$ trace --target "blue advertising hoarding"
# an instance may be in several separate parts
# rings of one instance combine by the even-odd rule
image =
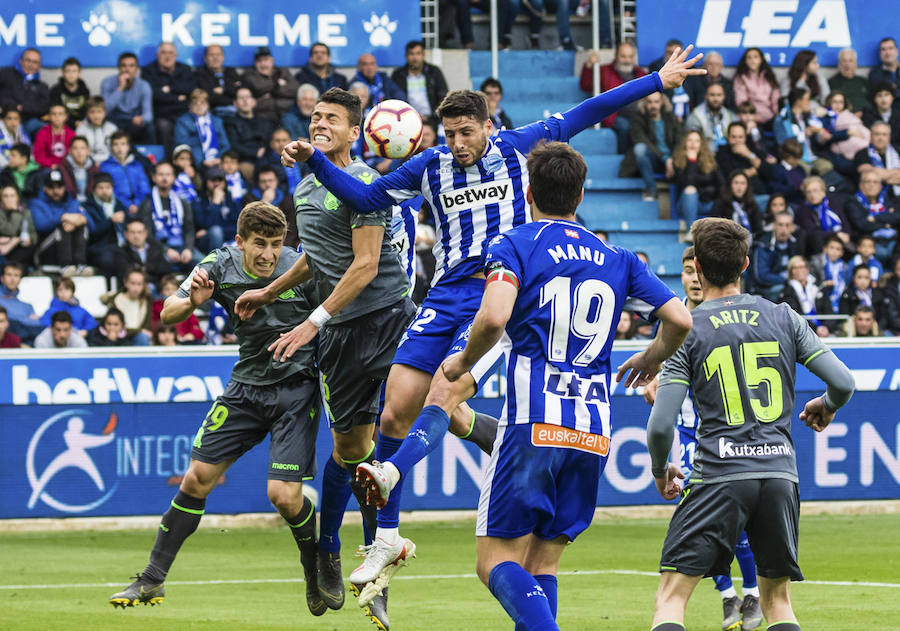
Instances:
[[[817,53],[821,66],[837,66],[837,54],[842,48],[851,47],[857,51],[860,66],[878,65],[878,43],[881,38],[897,35],[900,25],[900,13],[894,0],[695,0],[682,0],[676,3],[643,0],[636,3],[639,54],[643,64],[662,56],[667,39],[675,38],[687,43],[694,43],[702,52],[717,51],[722,55],[726,66],[736,66],[745,48],[757,47],[763,50],[772,66],[789,66],[798,51],[809,48]]]
[[[172,41],[179,50],[179,60],[201,65],[203,47],[214,44],[224,46],[227,65],[252,66],[254,49],[260,46],[269,46],[278,65],[297,66],[307,63],[309,46],[318,40],[331,47],[332,64],[353,66],[362,52],[372,52],[381,65],[401,65],[405,63],[404,46],[410,40],[421,39],[419,3],[369,0],[323,4],[274,0],[261,4],[247,0],[219,0],[215,2],[196,2],[121,0],[95,0],[73,3],[62,0],[28,0],[24,2],[3,2],[0,9],[0,65],[13,64],[26,46],[41,50],[43,66],[59,67],[65,58],[75,55],[86,67],[115,67],[120,52],[135,51],[143,65],[153,59],[156,46],[161,41]]]
[[[159,514],[164,511],[188,466],[192,440],[214,397],[222,391],[235,357],[232,349],[206,349],[174,353],[139,351],[129,354],[75,352],[51,356],[25,352],[0,352],[0,518]],[[794,434],[801,480],[801,498],[809,500],[900,498],[900,350],[897,345],[862,347],[836,347],[835,352],[853,369],[860,390],[825,433],[815,434],[794,417]],[[650,476],[644,429],[650,409],[638,392],[612,388],[613,433],[609,458],[598,493],[598,505],[635,505],[661,503]],[[439,448],[416,467],[404,494],[404,508],[412,510],[445,509],[473,509],[477,504],[479,482],[489,459],[473,445],[448,435]],[[271,511],[266,495],[267,439],[231,467],[209,499],[208,512],[215,513]],[[471,405],[490,414],[500,415],[506,380],[500,369]],[[821,383],[805,369],[797,368],[798,407],[821,391]],[[322,424],[316,444],[320,468],[332,450],[330,434]],[[622,363],[636,346],[615,349],[612,364]],[[310,483],[318,491],[318,479]]]

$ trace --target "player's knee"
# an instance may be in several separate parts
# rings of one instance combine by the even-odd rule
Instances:
[[[451,382],[442,377],[437,377],[433,383],[425,402],[425,406],[435,405],[441,408],[449,415],[464,401],[469,398],[470,390],[468,383],[464,383],[462,379],[455,382]]]
[[[485,559],[478,558],[476,562],[476,574],[485,586],[489,586],[490,576],[492,570],[494,566],[494,564]]]
[[[180,487],[180,490],[193,497],[203,498],[207,497],[216,483],[218,478],[217,472],[208,471],[205,467],[195,466],[193,462],[183,477]]]
[[[301,484],[277,483],[281,481],[271,480],[268,486],[268,498],[272,504],[280,514],[287,516],[292,516],[297,514],[302,506],[302,488]]]
[[[380,431],[387,436],[393,436],[397,437],[405,435],[414,422],[415,417],[409,418],[410,414],[404,414],[394,406],[387,402],[380,416]]]

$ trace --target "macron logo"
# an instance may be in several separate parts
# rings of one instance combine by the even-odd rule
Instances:
[[[445,211],[458,211],[473,207],[510,201],[514,198],[509,180],[495,182],[489,182],[441,193],[440,198]]]

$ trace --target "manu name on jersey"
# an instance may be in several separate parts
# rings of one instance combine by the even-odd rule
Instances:
[[[493,239],[487,247],[485,272],[502,269],[514,276],[519,284],[519,294],[506,330],[510,343],[506,408],[501,422],[505,424],[543,423],[610,437],[610,354],[615,328],[627,297],[632,296],[646,301],[655,310],[675,296],[632,252],[606,244],[582,226],[572,221],[543,219],[516,228]]]

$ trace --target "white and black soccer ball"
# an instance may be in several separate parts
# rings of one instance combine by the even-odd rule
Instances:
[[[413,154],[417,149],[422,139],[423,125],[420,115],[412,106],[402,100],[392,99],[381,102],[371,109],[364,122],[363,131],[367,147],[376,154],[384,158],[393,159],[403,159]]]

